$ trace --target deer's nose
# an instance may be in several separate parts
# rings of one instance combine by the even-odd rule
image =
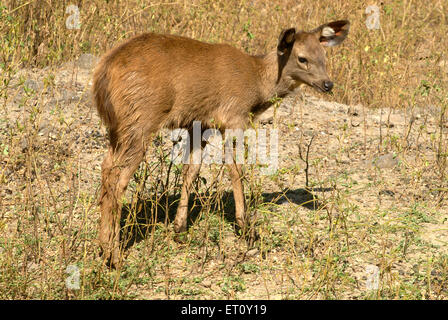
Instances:
[[[330,92],[332,90],[333,86],[333,82],[329,81],[324,81],[323,85],[326,92]]]

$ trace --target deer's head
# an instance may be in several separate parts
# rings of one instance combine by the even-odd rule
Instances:
[[[333,83],[328,76],[326,68],[326,54],[325,47],[329,47],[339,45],[348,35],[350,25],[349,21],[342,20],[324,24],[309,32],[302,31],[298,32],[293,28],[283,30],[280,35],[277,48],[279,65],[279,77],[286,78],[293,81],[297,85],[304,83],[322,92],[330,92],[333,87]]]

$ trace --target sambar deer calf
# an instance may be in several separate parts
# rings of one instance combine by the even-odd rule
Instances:
[[[94,73],[94,99],[100,118],[107,127],[110,146],[102,165],[102,187],[99,201],[101,213],[99,231],[99,240],[103,255],[113,267],[121,261],[120,238],[121,199],[131,178],[144,157],[149,138],[161,128],[183,128],[191,130],[193,121],[200,121],[203,128],[219,126],[219,130],[248,128],[250,115],[259,115],[271,106],[273,97],[283,97],[291,93],[301,84],[306,84],[322,92],[329,92],[334,87],[326,71],[326,56],[324,47],[338,45],[346,38],[350,25],[348,21],[336,21],[319,26],[310,32],[298,31],[294,28],[282,30],[276,50],[262,56],[251,56],[225,44],[210,44],[179,36],[148,33],[134,37],[111,50],[103,56]],[[185,231],[187,224],[188,201],[192,184],[199,174],[200,164],[184,164],[181,196],[173,227],[177,233]],[[245,203],[243,190],[241,164],[228,164],[234,195],[236,221],[241,228],[245,227]]]

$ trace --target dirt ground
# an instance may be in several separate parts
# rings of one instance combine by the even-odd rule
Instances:
[[[101,267],[96,240],[97,224],[99,216],[96,200],[100,184],[101,162],[107,147],[106,132],[99,119],[90,97],[91,73],[96,57],[85,55],[79,60],[54,69],[24,70],[13,78],[15,85],[1,111],[0,135],[1,143],[1,259],[3,266],[1,286],[5,298],[48,298],[239,299],[361,299],[369,298],[416,299],[448,299],[448,220],[446,164],[438,158],[438,150],[447,144],[448,124],[440,122],[441,108],[437,106],[416,106],[411,109],[371,109],[367,106],[350,106],[328,101],[332,98],[306,90],[286,100],[270,114],[263,115],[260,127],[279,129],[279,171],[270,177],[260,174],[259,166],[247,168],[246,194],[260,239],[250,249],[234,228],[231,190],[226,175],[219,175],[221,167],[214,165],[203,168],[198,195],[200,212],[190,222],[186,244],[173,241],[172,225],[163,218],[143,237],[128,249],[126,266],[121,271],[109,271]],[[81,287],[72,291],[65,286],[66,267],[74,263],[80,270]],[[372,279],[368,270],[378,270],[378,287],[369,288]],[[139,183],[133,181],[128,191],[129,203],[134,198]],[[167,177],[163,172],[149,175],[147,184],[154,185],[154,177]],[[147,163],[158,163],[157,152],[147,154]],[[178,180],[169,195],[175,197],[179,184]],[[149,198],[152,187],[140,193]],[[308,162],[308,189],[304,169]]]

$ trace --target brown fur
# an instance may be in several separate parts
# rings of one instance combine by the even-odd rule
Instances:
[[[308,33],[290,29],[282,32],[277,50],[263,56],[250,56],[226,44],[210,44],[174,35],[144,34],[135,37],[116,47],[103,56],[94,73],[94,98],[99,115],[109,131],[110,148],[102,164],[102,187],[100,199],[101,214],[99,236],[101,247],[106,258],[115,266],[120,260],[119,239],[119,222],[121,211],[121,198],[131,177],[143,159],[150,136],[162,128],[191,128],[193,121],[200,121],[203,128],[217,126],[222,130],[229,128],[247,128],[251,112],[257,116],[271,106],[272,97],[289,95],[300,84],[305,83],[323,91],[324,85],[330,81],[325,69],[325,52],[322,46],[338,44],[347,36],[349,23],[343,20],[324,25]],[[184,169],[184,185],[174,225],[177,232],[185,231],[190,186],[199,173],[200,165],[186,165]],[[242,171],[240,165],[229,165],[236,206],[236,220],[242,228],[245,224],[243,187],[241,181]],[[326,25],[334,29],[336,35],[330,38],[322,36],[322,30]],[[298,56],[305,56],[307,64],[298,63]]]

